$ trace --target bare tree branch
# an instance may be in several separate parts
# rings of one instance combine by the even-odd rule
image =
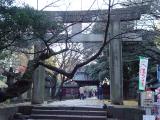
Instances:
[[[64,70],[60,69],[59,69],[56,67],[47,65],[42,62],[39,62],[39,64],[47,68],[55,71],[59,73],[64,75],[69,78],[72,78],[78,69],[79,68],[83,66],[96,59],[101,53],[106,45],[106,44],[110,42],[110,40],[107,41],[108,32],[109,28],[110,20],[110,14],[111,8],[110,3],[111,5],[111,0],[109,0],[108,15],[107,23],[105,31],[105,34],[102,46],[101,47],[98,52],[87,60],[83,62],[76,65],[72,71],[72,72],[69,73]]]

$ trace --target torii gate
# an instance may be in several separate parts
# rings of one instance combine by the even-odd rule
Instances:
[[[123,104],[123,79],[122,60],[122,40],[119,38],[121,37],[117,37],[111,41],[109,49],[110,53],[110,79],[111,77],[110,89],[111,95],[110,93],[111,102],[114,104]],[[49,15],[49,19],[56,19],[56,18],[60,19],[64,23],[77,23],[72,26],[72,34],[76,33],[82,30],[82,23],[95,22],[106,22],[107,20],[107,10],[91,10],[89,11],[47,11],[45,12]],[[111,17],[110,29],[111,37],[115,36],[120,34],[120,22],[122,21],[126,21],[139,20],[141,16],[141,14],[145,14],[149,10],[149,6],[139,6],[137,7],[123,8],[111,10]],[[83,35],[85,34],[80,34],[78,35],[73,37],[72,40],[74,42],[89,42],[102,41],[104,38],[104,36],[100,34],[96,35],[95,34],[91,34]],[[96,19],[96,21],[94,21],[95,16],[103,19]],[[36,90],[40,92],[42,90]],[[137,40],[140,41],[140,40],[141,39]],[[39,84],[35,85],[38,86],[38,85]]]

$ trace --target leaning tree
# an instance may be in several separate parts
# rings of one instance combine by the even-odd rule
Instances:
[[[66,53],[64,52],[73,51],[79,53],[81,52],[77,51],[77,49],[71,48],[70,47],[70,39],[76,35],[78,34],[76,34],[69,36],[67,29],[71,26],[77,23],[74,23],[69,25],[65,25],[59,21],[55,19],[54,20],[50,20],[46,13],[42,11],[38,11],[33,9],[28,6],[22,7],[18,7],[11,5],[11,4],[13,0],[7,0],[9,1],[2,0],[0,4],[0,51],[8,50],[22,52],[28,54],[33,54],[36,56],[32,59],[34,60],[29,60],[26,71],[20,79],[18,80],[12,85],[3,91],[0,92],[0,102],[2,102],[6,100],[11,98],[16,97],[27,91],[31,86],[32,82],[32,74],[35,69],[40,65],[66,77],[67,79],[71,79],[79,68],[89,63],[97,58],[101,53],[104,48],[109,42],[107,39],[108,32],[110,20],[110,14],[111,4],[110,6],[111,1],[109,1],[108,13],[107,18],[103,42],[101,46],[97,52],[85,59],[73,65],[71,69],[63,69],[53,65],[47,64],[46,60],[53,56],[57,56],[58,55]],[[32,46],[33,44],[35,47],[39,47],[41,48],[33,52],[28,52],[24,49],[24,45],[27,49],[28,46]],[[58,49],[54,46],[60,41],[63,41],[63,45],[62,49]]]

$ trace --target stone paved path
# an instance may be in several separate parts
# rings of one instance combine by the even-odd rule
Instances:
[[[93,97],[94,98],[89,98],[82,100],[78,99],[74,99],[61,101],[56,101],[46,104],[42,104],[46,106],[46,105],[49,106],[62,106],[66,107],[64,106],[68,107],[66,106],[81,107],[93,107],[102,108],[103,104],[103,100],[98,100],[97,98]]]

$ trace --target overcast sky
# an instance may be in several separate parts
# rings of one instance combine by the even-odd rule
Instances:
[[[44,10],[65,10],[63,11],[68,10],[88,10],[91,6],[91,9],[107,9],[106,3],[104,2],[105,0],[42,0],[38,0],[38,8],[39,10],[43,8],[47,5],[53,2],[56,2],[53,7],[48,7]],[[36,9],[37,7],[37,0],[16,0],[18,5],[24,4],[28,4]],[[109,1],[107,0],[105,1]],[[57,2],[55,1],[59,1]]]
[[[38,0],[38,9],[40,10],[46,6],[47,5],[53,2],[55,2],[54,6],[48,7],[45,9],[43,10],[49,10],[51,11],[56,10],[60,11],[73,10],[86,10],[91,9],[89,10],[94,9],[106,9],[108,8],[106,3],[103,1],[109,1],[107,0]],[[16,4],[18,5],[27,4],[30,6],[35,7],[33,8],[37,9],[37,0],[16,0]],[[114,1],[114,3],[125,1],[125,0],[112,0],[112,2]],[[147,25],[148,27],[148,23],[152,23],[147,21]],[[145,23],[146,25],[146,21],[143,20]],[[144,23],[142,23],[143,25],[144,27]]]

